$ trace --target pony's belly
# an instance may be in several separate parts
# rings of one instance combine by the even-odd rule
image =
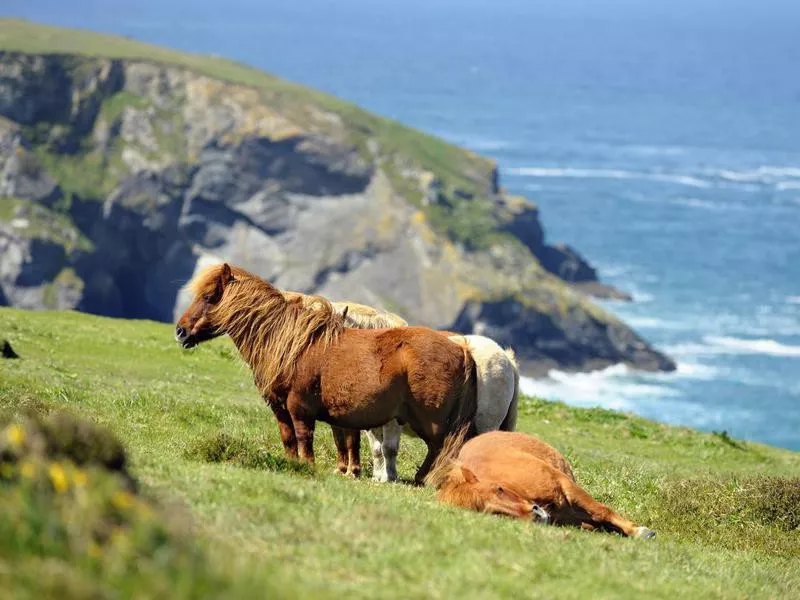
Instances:
[[[397,403],[385,399],[381,401],[365,401],[357,403],[336,401],[334,398],[329,405],[326,404],[327,421],[337,426],[353,429],[370,429],[382,426],[399,417]]]
[[[321,403],[329,416],[329,421],[337,426],[355,429],[369,429],[381,426],[397,418],[403,420],[402,408],[405,397],[402,386],[394,379],[387,381],[381,379],[373,365],[368,361],[362,365],[362,370],[356,375],[349,373],[347,377],[337,372],[324,372],[320,383]]]
[[[562,496],[558,478],[554,475],[552,467],[536,459],[528,460],[513,451],[475,462],[467,460],[463,464],[473,471],[479,480],[491,481],[499,483],[511,489],[530,502],[542,505],[561,504]]]

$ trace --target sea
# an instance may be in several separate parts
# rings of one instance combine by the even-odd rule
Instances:
[[[604,305],[679,363],[674,374],[641,374],[620,365],[584,375],[552,371],[548,379],[523,381],[524,391],[582,406],[601,406],[800,451],[800,1],[662,0],[592,0],[302,0],[263,2],[259,0],[71,0],[4,0],[0,11],[6,16],[114,33],[179,49],[228,57],[323,90],[496,159],[505,188],[538,203],[548,240],[571,243],[597,267],[602,280],[633,293],[634,302]]]

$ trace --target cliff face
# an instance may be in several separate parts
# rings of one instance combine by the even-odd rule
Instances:
[[[179,289],[203,263],[224,259],[259,273],[281,287],[382,306],[422,325],[486,330],[501,343],[513,344],[531,371],[546,365],[587,368],[622,362],[649,369],[670,369],[673,365],[622,324],[566,285],[595,280],[593,270],[573,250],[545,245],[536,207],[523,199],[507,196],[499,187],[494,163],[329,97],[225,61],[175,53],[115,38],[35,26],[15,21],[0,21],[4,50],[0,52],[0,302],[28,308],[74,308],[104,315],[171,320],[184,301]],[[547,321],[546,333],[530,323]]]

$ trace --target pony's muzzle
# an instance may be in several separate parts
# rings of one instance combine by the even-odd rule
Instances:
[[[193,347],[196,344],[190,339],[191,335],[189,331],[185,328],[179,325],[175,328],[175,338],[177,342],[181,344],[185,349]]]
[[[534,522],[540,522],[547,525],[550,521],[550,516],[547,511],[538,505],[533,503],[531,517]]]

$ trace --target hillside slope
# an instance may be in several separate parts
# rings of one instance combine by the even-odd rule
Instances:
[[[549,528],[438,506],[430,489],[350,480],[333,475],[333,447],[327,426],[319,426],[317,440],[318,469],[312,475],[282,462],[278,428],[226,337],[187,352],[176,347],[169,325],[102,318],[72,312],[42,313],[0,308],[0,337],[8,337],[22,358],[0,361],[0,416],[4,423],[15,414],[64,410],[110,427],[130,450],[129,470],[161,501],[184,504],[201,547],[215,570],[233,581],[253,583],[252,589],[281,589],[288,597],[374,597],[376,588],[386,598],[458,597],[561,598],[610,597],[764,598],[791,597],[800,587],[800,454],[663,425],[600,409],[573,409],[557,403],[526,399],[521,403],[520,429],[537,434],[563,451],[573,463],[579,482],[594,496],[659,533],[652,543],[569,529]],[[17,563],[14,538],[5,537],[0,557],[0,585],[34,598],[55,581],[82,580],[71,573],[82,568],[81,557],[67,555]],[[402,439],[400,475],[408,480],[424,454],[419,440]],[[113,578],[89,573],[83,581],[98,585]],[[146,590],[165,580],[164,574],[154,573]],[[0,501],[11,491],[0,481]]]
[[[170,321],[182,300],[178,289],[204,261],[226,259],[259,273],[282,287],[364,302],[396,311],[416,324],[488,332],[502,343],[514,346],[529,374],[550,368],[587,369],[622,362],[647,370],[670,370],[675,365],[611,315],[589,302],[571,284],[598,289],[593,270],[570,248],[546,245],[535,205],[501,190],[495,163],[326,95],[222,59],[183,54],[121,38],[41,26],[14,20],[0,20],[0,303],[29,308],[73,308],[98,314]]]

